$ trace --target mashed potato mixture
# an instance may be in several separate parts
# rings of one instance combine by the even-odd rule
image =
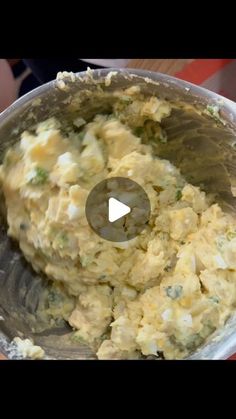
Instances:
[[[152,143],[169,141],[160,125],[163,118],[169,118],[172,105],[155,97],[143,97],[135,87],[116,93],[110,113],[97,115],[90,121],[77,117],[72,128],[66,130],[57,119],[51,118],[22,133],[20,141],[6,153],[0,172],[0,176],[7,207],[8,235],[18,241],[23,254],[37,272],[44,272],[67,296],[66,302],[61,303],[60,298],[52,297],[57,314],[65,318],[74,330],[74,339],[85,342],[96,350],[99,359],[131,359],[152,355],[172,359],[184,358],[196,349],[214,330],[223,325],[236,306],[236,220],[226,213],[197,187],[187,183],[178,170],[168,161],[153,156]],[[147,193],[151,204],[151,215],[147,228],[133,240],[119,243],[104,240],[94,233],[89,226],[85,214],[85,203],[90,190],[101,180],[118,176],[130,178],[139,184]]]

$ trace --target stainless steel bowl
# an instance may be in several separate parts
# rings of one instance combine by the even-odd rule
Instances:
[[[236,104],[231,101],[205,89],[163,74],[137,70],[93,70],[93,77],[87,73],[77,73],[73,82],[69,76],[64,79],[66,90],[59,88],[58,81],[52,81],[32,91],[21,98],[0,114],[0,158],[9,146],[18,140],[22,131],[51,116],[57,116],[67,124],[78,112],[77,104],[82,103],[82,112],[90,116],[107,107],[108,103],[96,102],[92,105],[85,92],[92,91],[95,95],[99,85],[107,92],[133,85],[139,85],[143,93],[155,95],[179,104],[170,117],[162,121],[168,136],[168,142],[156,150],[160,156],[169,160],[177,166],[191,183],[204,186],[205,191],[217,193],[217,198],[227,211],[236,211],[236,200],[232,192],[236,186]],[[95,358],[94,353],[85,346],[72,343],[70,339],[70,329],[65,323],[53,328],[46,320],[39,319],[35,314],[40,303],[40,295],[46,291],[47,283],[43,277],[36,274],[25,261],[18,248],[7,236],[3,214],[0,235],[0,316],[5,320],[0,320],[0,351],[12,359],[17,356],[11,352],[9,343],[14,336],[32,337],[35,343],[43,347],[48,358],[59,359],[82,359]],[[236,351],[236,316],[232,316],[224,327],[214,333],[209,340],[188,359],[225,359]],[[219,123],[212,117],[201,111],[206,109],[207,105],[215,105],[220,107],[220,115],[224,123]],[[105,87],[104,80],[110,71],[116,72],[111,79],[111,84]]]

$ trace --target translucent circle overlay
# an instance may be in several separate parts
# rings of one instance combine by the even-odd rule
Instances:
[[[104,239],[116,242],[121,242],[133,239],[145,229],[148,223],[151,211],[149,198],[147,194],[141,186],[131,179],[122,177],[112,177],[99,182],[90,192],[87,199],[85,211],[88,223],[95,233]],[[126,205],[130,208],[130,213],[127,214],[113,222],[109,221],[109,198],[113,198]]]

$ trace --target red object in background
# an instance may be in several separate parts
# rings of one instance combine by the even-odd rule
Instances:
[[[220,70],[226,65],[233,61],[232,59],[197,59],[192,62],[184,67],[181,71],[175,74],[177,78],[183,79],[192,83],[200,85],[207,80],[207,79]]]
[[[191,63],[186,65],[181,71],[176,73],[176,77],[183,79],[192,83],[200,85],[203,87],[213,91],[234,101],[236,101],[236,59],[195,59]]]

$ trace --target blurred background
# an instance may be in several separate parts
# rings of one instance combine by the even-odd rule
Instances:
[[[201,85],[226,97],[232,100],[236,100],[236,59],[106,59],[70,59],[0,59],[0,112],[2,111],[19,97],[31,90],[51,80],[55,79],[58,71],[70,71],[77,72],[86,70],[88,66],[93,69],[108,67],[137,68],[169,74],[196,84]]]

